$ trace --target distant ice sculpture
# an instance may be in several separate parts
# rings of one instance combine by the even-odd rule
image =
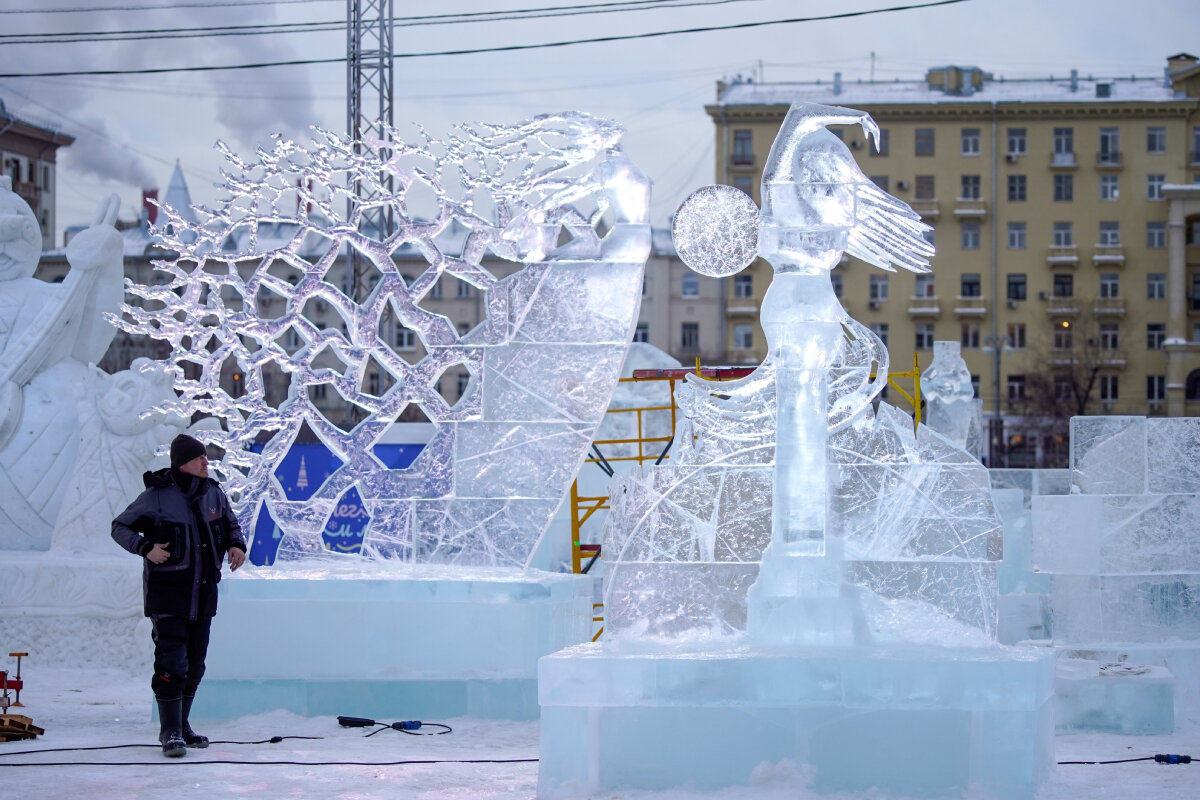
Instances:
[[[318,130],[309,149],[281,138],[249,161],[227,150],[226,195],[215,208],[198,208],[195,224],[170,207],[158,234],[178,256],[155,263],[169,280],[161,286],[130,286],[146,307],[127,305],[121,327],[169,341],[180,400],[163,408],[216,416],[222,427],[199,435],[226,451],[217,471],[230,488],[237,515],[258,536],[281,529],[280,559],[326,554],[322,530],[357,495],[368,518],[361,553],[370,557],[408,562],[517,566],[526,564],[584,457],[617,380],[637,316],[650,235],[647,215],[650,184],[618,145],[623,130],[609,121],[573,112],[541,116],[513,125],[464,124],[437,140],[420,127],[410,142],[392,130],[382,139],[358,144]],[[274,472],[306,424],[329,450],[338,464],[310,498],[290,498]],[[411,467],[391,470],[372,451],[409,404],[417,405],[438,429]],[[442,277],[458,278],[482,294],[486,320],[466,333],[422,305]],[[353,247],[369,262],[371,290],[360,303],[332,278],[331,267]],[[347,431],[322,413],[312,394],[342,397],[361,419]],[[434,387],[451,367],[465,368],[471,377],[461,400],[450,406]],[[395,334],[408,329],[420,340],[427,354],[407,360],[393,348]],[[280,247],[260,246],[259,230],[281,223],[292,225],[296,235]],[[381,207],[396,221],[393,233],[362,228],[363,213]],[[425,271],[407,281],[392,257],[400,251],[425,258]],[[305,313],[309,303],[325,304],[340,317],[341,326],[319,327]],[[265,401],[264,386],[272,369],[287,387],[287,400],[274,408]],[[486,254],[525,265],[502,279],[491,274],[481,262]],[[221,385],[222,370],[244,374],[244,393],[231,394]],[[264,314],[264,298],[283,300],[283,314]],[[369,371],[383,376],[374,388],[366,382]]]
[[[40,254],[41,229],[29,205],[13,192],[10,177],[0,179],[0,440],[0,549],[46,551],[79,454],[81,422],[77,406],[95,402],[88,391],[94,368],[89,366],[100,360],[116,332],[103,315],[119,309],[122,298],[123,253],[120,237],[113,226],[119,204],[115,195],[102,201],[93,224],[72,239],[66,250],[71,269],[62,284],[53,284],[33,278]]]
[[[771,262],[776,274],[764,300],[761,319],[770,350],[762,366],[747,378],[718,384],[692,377],[676,391],[681,414],[670,465],[643,468],[615,483],[604,548],[615,560],[605,602],[610,631],[672,636],[748,632],[751,640],[765,644],[862,644],[872,640],[995,641],[996,575],[1002,528],[990,499],[986,470],[958,445],[922,425],[915,435],[910,417],[883,403],[875,414],[871,404],[886,382],[888,355],[879,338],[844,312],[832,289],[829,273],[845,251],[881,268],[924,272],[933,250],[924,237],[927,227],[906,205],[881,191],[859,171],[848,149],[824,125],[860,124],[868,136],[878,134],[873,121],[862,111],[800,103],[790,110],[765,166],[761,217],[743,194],[727,187],[705,187],[683,203],[673,227],[678,251],[696,271],[712,275],[732,275],[759,254]]]
[[[959,343],[952,341],[935,341],[933,362],[921,375],[921,393],[927,404],[923,422],[931,428],[978,457],[982,446],[980,401],[976,399],[969,369],[962,357]]]

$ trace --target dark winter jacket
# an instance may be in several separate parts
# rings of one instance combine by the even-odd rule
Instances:
[[[177,483],[169,468],[147,473],[143,477],[146,488],[128,508],[113,520],[111,534],[114,540],[128,551],[144,558],[143,585],[146,615],[171,614],[196,618],[216,614],[216,583],[220,581],[221,565],[229,548],[247,549],[244,538],[225,494],[216,481],[204,477],[191,497]],[[171,556],[162,564],[155,564],[145,557],[155,543],[165,543]]]

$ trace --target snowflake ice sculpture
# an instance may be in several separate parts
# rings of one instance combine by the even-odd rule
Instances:
[[[161,286],[129,285],[143,305],[126,305],[120,327],[170,342],[182,409],[214,416],[222,427],[198,434],[226,452],[216,471],[228,485],[243,527],[282,532],[281,558],[323,553],[322,529],[357,496],[369,520],[361,551],[368,556],[409,561],[482,565],[525,565],[583,457],[617,380],[637,315],[650,236],[647,220],[649,183],[619,148],[620,126],[580,113],[562,113],[510,125],[461,125],[441,141],[420,128],[410,143],[391,130],[385,138],[358,144],[319,130],[308,149],[281,138],[247,162],[220,145],[232,167],[225,171],[227,195],[215,208],[197,207],[195,224],[170,207],[157,233],[176,256],[155,263],[170,279]],[[273,472],[306,424],[340,463],[309,499],[289,497]],[[413,465],[390,470],[372,449],[409,405],[417,405],[437,429]],[[443,275],[454,276],[480,292],[487,318],[467,333],[421,305]],[[368,261],[375,281],[359,303],[333,275],[352,247]],[[456,365],[471,376],[461,400],[450,406],[434,388],[441,375]],[[358,424],[338,426],[312,398],[335,393],[358,411]],[[412,364],[389,345],[403,328],[413,332],[427,352]],[[392,234],[363,228],[364,212],[382,208],[395,222]],[[287,384],[287,400],[268,405],[264,384],[275,369]],[[482,264],[485,255],[525,265],[502,278]],[[244,392],[236,397],[221,386],[222,370],[243,373]],[[318,325],[311,304],[327,304],[336,324]],[[411,279],[401,270],[418,254],[427,266]],[[285,310],[274,317],[264,311],[281,299]],[[249,448],[267,439],[260,454]]]

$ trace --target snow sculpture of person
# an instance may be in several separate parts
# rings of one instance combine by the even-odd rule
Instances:
[[[87,385],[88,365],[101,359],[116,332],[103,315],[118,312],[123,298],[123,255],[121,238],[113,226],[120,201],[114,195],[102,201],[92,226],[76,235],[66,249],[71,269],[61,286],[33,278],[40,254],[41,230],[29,205],[11,190],[11,178],[0,178],[0,549],[46,550],[79,450],[78,400]]]
[[[961,447],[967,448],[972,425],[977,415],[977,404],[969,370],[961,354],[959,342],[937,340],[934,344],[934,358],[930,365],[921,375],[921,392],[926,401],[925,424]]]

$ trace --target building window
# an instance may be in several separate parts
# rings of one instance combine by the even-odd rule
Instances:
[[[1116,323],[1101,323],[1099,327],[1100,329],[1100,348],[1104,350],[1116,350],[1119,346],[1119,325]]]
[[[915,130],[915,156],[934,156],[934,129],[930,128],[919,128]]]
[[[1117,201],[1119,198],[1119,176],[1110,174],[1100,175],[1100,199],[1103,201]]]
[[[749,324],[735,324],[733,334],[734,340],[733,345],[734,349],[745,350],[753,349],[753,325]]]
[[[1118,128],[1106,128],[1099,129],[1099,143],[1098,164],[1120,164],[1119,132]]]
[[[1026,249],[1027,243],[1027,224],[1024,222],[1009,222],[1007,225],[1007,243],[1008,249],[1019,250]]]
[[[471,285],[460,279],[456,283],[456,298],[461,299],[465,299],[470,298],[471,294],[470,289],[471,289]]]
[[[367,384],[366,393],[375,396],[379,396],[381,383],[380,374],[377,372],[370,372],[367,377]]]
[[[1146,246],[1150,249],[1162,249],[1166,247],[1166,224],[1163,222],[1147,222],[1146,229]]]
[[[978,349],[980,345],[980,326],[975,321],[961,324],[961,349]]]
[[[1007,381],[1008,405],[1014,406],[1019,404],[1025,400],[1025,387],[1026,383],[1024,375],[1008,375]]]
[[[681,324],[681,337],[680,344],[681,350],[690,351],[699,349],[699,325],[695,322],[685,322]]]
[[[1119,397],[1119,384],[1117,375],[1101,375],[1099,378],[1099,393],[1101,401],[1108,402],[1118,401]]]
[[[960,296],[966,298],[981,297],[981,279],[979,274],[975,273],[964,273],[961,277],[961,289]]]
[[[733,293],[735,298],[749,298],[753,296],[753,276],[749,274],[740,274],[733,277]]]
[[[1007,330],[1008,346],[1015,350],[1026,349],[1026,327],[1025,323],[1008,323]]]
[[[843,298],[844,286],[843,276],[839,273],[832,273],[830,277],[835,296],[839,299]]]
[[[1165,375],[1147,375],[1147,399],[1151,407],[1156,407],[1165,400]]]
[[[1165,337],[1165,323],[1147,323],[1147,349],[1152,350],[1162,350]]]
[[[883,275],[871,274],[869,284],[869,299],[875,301],[882,301],[888,299],[888,275]]]
[[[1073,276],[1068,274],[1055,274],[1053,277],[1053,296],[1057,298],[1073,298]]]
[[[1025,128],[1007,128],[1007,154],[1012,155],[1024,155],[1027,151],[1027,140]]]
[[[753,196],[753,176],[749,175],[735,175],[733,178],[733,186],[744,193],[748,196]]]
[[[1165,175],[1161,174],[1151,174],[1147,176],[1147,199],[1152,200],[1159,200],[1163,199],[1162,190],[1165,183]]]
[[[1162,126],[1149,126],[1147,129],[1147,153],[1152,154],[1162,154],[1166,152],[1166,128]]]
[[[1074,391],[1074,385],[1070,376],[1062,375],[1055,375],[1053,385],[1053,393],[1055,401],[1060,402],[1068,402],[1073,399]]]
[[[398,326],[395,331],[395,346],[398,351],[410,351],[415,350],[416,344],[415,332],[411,329],[402,326]]]
[[[971,374],[970,378],[973,392],[973,398],[977,399],[980,398],[981,384],[980,376],[977,374]]]
[[[1147,275],[1147,299],[1156,300],[1165,299],[1165,293],[1166,281],[1165,274],[1161,273],[1151,273]]]
[[[1065,321],[1055,326],[1053,337],[1053,348],[1057,350],[1067,350],[1071,348],[1073,343],[1073,331]]]
[[[981,149],[981,137],[979,128],[963,128],[961,131],[961,154],[965,156],[976,156],[980,155]]]
[[[867,150],[871,155],[886,156],[889,154],[889,129],[885,128],[881,128],[878,135],[877,148]]]
[[[934,325],[931,323],[918,323],[915,327],[915,350],[927,350],[932,349],[934,341]]]
[[[961,199],[968,200],[979,200],[981,197],[981,177],[978,175],[961,175]]]
[[[1101,221],[1099,224],[1099,244],[1102,246],[1120,246],[1119,223],[1115,221]]]
[[[1067,175],[1059,174],[1053,176],[1053,198],[1055,202],[1071,202],[1073,199],[1073,175]]]
[[[428,295],[430,299],[439,300],[443,298],[442,280],[440,278],[434,281],[431,287]]]
[[[648,323],[638,323],[635,329],[632,341],[634,342],[649,343],[649,338]]]
[[[1007,299],[1011,300],[1022,301],[1027,299],[1027,284],[1026,275],[1022,273],[1012,273],[1007,275]]]
[[[914,297],[921,298],[932,298],[936,296],[935,289],[934,275],[930,273],[922,273],[915,276],[915,292]]]
[[[1007,179],[1007,200],[1010,202],[1025,202],[1027,195],[1027,176],[1023,175],[1009,175]]]
[[[698,298],[700,295],[700,284],[699,275],[693,272],[689,271],[683,274],[681,284],[681,298]]]
[[[889,192],[889,178],[885,175],[871,175],[868,179],[884,192]]]
[[[327,393],[327,388],[326,384],[317,384],[309,387],[310,395],[311,399],[315,401],[325,400]]]
[[[961,245],[963,250],[974,250],[980,248],[980,226],[978,222],[963,222],[961,232]]]
[[[1119,275],[1112,273],[1100,274],[1100,282],[1099,287],[1100,293],[1100,297],[1104,299],[1114,299],[1119,297]]]
[[[459,398],[463,397],[467,390],[470,380],[470,373],[459,373],[456,377],[456,396]]]
[[[1074,152],[1073,143],[1073,128],[1067,127],[1054,128],[1053,135],[1053,151],[1056,156],[1073,156]],[[1055,159],[1056,162],[1061,162],[1066,159]]]
[[[936,199],[935,191],[934,176],[930,175],[915,175],[915,187],[914,198],[918,200],[932,200]]]
[[[751,130],[740,129],[734,130],[733,143],[733,154],[732,156],[733,164],[741,166],[754,164],[754,158],[752,144],[753,139]]]
[[[1073,224],[1069,222],[1053,222],[1053,245],[1056,247],[1074,247],[1073,234]]]
[[[1192,322],[1192,330],[1190,342],[1193,343],[1200,343],[1200,322]],[[1200,399],[1200,397],[1192,398],[1193,399]]]
[[[877,336],[878,336],[885,348],[888,346],[888,323],[872,323],[870,326],[871,331]]]

